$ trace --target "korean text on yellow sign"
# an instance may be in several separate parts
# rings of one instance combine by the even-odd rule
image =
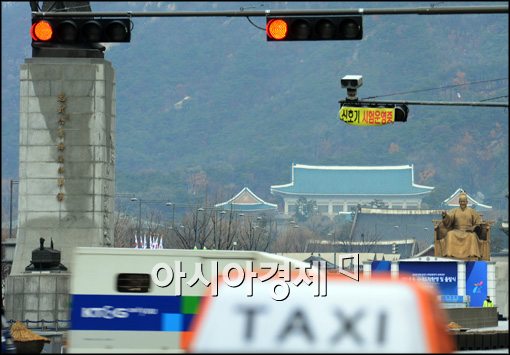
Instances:
[[[380,125],[391,124],[395,122],[395,108],[382,108],[360,107],[350,107],[342,106],[339,112],[339,119],[349,124],[359,126],[375,126]]]

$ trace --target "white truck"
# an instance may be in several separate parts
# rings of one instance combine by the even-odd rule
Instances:
[[[71,264],[71,283],[70,288],[71,310],[71,326],[68,335],[68,345],[66,351],[70,353],[150,353],[183,352],[191,336],[191,322],[199,311],[200,301],[216,281],[214,276],[228,270],[250,269],[256,270],[267,264],[277,264],[279,268],[310,268],[310,264],[269,253],[252,251],[178,250],[174,249],[152,250],[142,250],[122,248],[101,248],[84,247],[75,249]]]

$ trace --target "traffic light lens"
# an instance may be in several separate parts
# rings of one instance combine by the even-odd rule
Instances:
[[[360,27],[355,21],[348,19],[344,21],[343,21],[340,26],[341,35],[347,39],[359,38],[361,28]]]
[[[32,37],[34,41],[48,41],[52,38],[53,34],[53,30],[51,24],[48,22],[43,20],[33,24],[31,28],[31,37]]]
[[[317,23],[316,27],[317,35],[318,35],[320,39],[330,39],[334,37],[335,33],[335,27],[333,23],[331,21],[327,20],[322,20]]]
[[[269,21],[266,27],[266,32],[269,37],[273,39],[278,40],[284,39],[287,35],[288,31],[288,26],[287,22],[281,19],[275,19],[270,21]]]
[[[58,33],[60,33],[60,39],[65,43],[75,43],[78,37],[78,30],[76,24],[72,21],[63,21],[60,26]]]
[[[128,34],[128,30],[124,24],[120,21],[114,21],[107,25],[106,30],[106,34],[109,40],[113,41],[114,42],[119,42],[125,40]]]
[[[296,20],[292,25],[291,30],[293,38],[297,39],[298,40],[304,40],[309,38],[311,33],[311,27],[309,22],[305,20]]]
[[[96,21],[89,21],[82,25],[81,31],[82,35],[86,42],[99,42],[101,41],[102,29],[101,24]]]

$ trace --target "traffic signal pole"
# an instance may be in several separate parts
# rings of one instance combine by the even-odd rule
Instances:
[[[32,17],[41,18],[49,16],[54,17],[88,17],[92,16],[101,17],[116,16],[139,17],[255,17],[278,16],[317,16],[340,15],[403,15],[407,14],[426,15],[476,14],[501,14],[509,12],[509,5],[504,6],[479,6],[425,7],[395,8],[374,8],[342,9],[327,9],[315,10],[311,9],[303,10],[260,10],[218,11],[202,11],[136,12],[127,11],[117,12],[32,12]]]
[[[407,105],[421,105],[444,106],[470,106],[493,107],[507,107],[509,106],[508,102],[495,102],[491,103],[487,102],[458,102],[436,101],[423,101],[401,100],[382,100],[374,101],[360,100],[355,101],[357,104],[378,105],[404,104]],[[352,101],[348,100],[340,100],[339,103],[342,104],[352,104]]]
[[[455,102],[433,101],[392,100],[380,100],[370,101],[366,99],[358,99],[357,95],[357,91],[363,84],[363,79],[361,75],[347,75],[340,79],[341,87],[347,89],[347,98],[339,100],[340,106],[339,115],[339,119],[350,125],[363,126],[376,126],[395,123],[393,122],[406,122],[409,111],[408,105],[460,106],[504,107],[508,107],[508,102]]]

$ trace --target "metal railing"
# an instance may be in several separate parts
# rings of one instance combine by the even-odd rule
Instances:
[[[33,321],[27,319],[20,322],[25,323],[26,327],[31,330],[50,331],[55,330],[53,331],[64,330],[69,330],[70,320],[46,320],[42,319],[37,321]],[[7,321],[10,326],[19,320],[12,320],[12,319]],[[61,327],[60,328],[59,323],[67,323],[67,326]],[[49,326],[45,324],[54,324]],[[32,324],[36,324],[35,326]]]

